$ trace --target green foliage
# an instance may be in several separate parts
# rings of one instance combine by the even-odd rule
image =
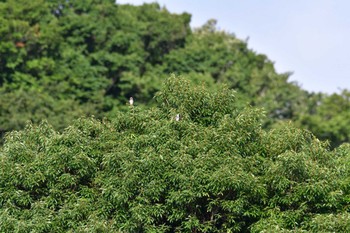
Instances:
[[[216,22],[213,19],[202,27],[194,31],[193,36],[189,37],[185,47],[184,48],[171,51],[165,58],[166,67],[165,71],[180,74],[185,74],[193,72],[209,75],[217,83],[225,83],[231,88],[237,90],[237,97],[243,106],[247,103],[254,106],[264,107],[269,117],[264,124],[269,125],[278,120],[289,119],[295,119],[296,115],[303,109],[303,105],[306,98],[306,92],[302,91],[299,87],[292,83],[286,82],[290,74],[277,74],[272,63],[265,55],[258,54],[247,48],[247,43],[238,39],[233,35],[222,31],[218,31],[215,26]]]
[[[0,231],[7,232],[25,231],[46,232],[231,232],[242,232],[333,231],[345,231],[349,229],[347,209],[350,199],[349,178],[350,146],[345,144],[334,151],[329,151],[326,144],[315,138],[310,132],[282,124],[274,130],[262,130],[263,114],[262,110],[250,107],[240,110],[233,91],[221,86],[218,91],[211,91],[202,86],[195,85],[183,78],[171,76],[156,97],[157,106],[147,110],[137,106],[130,106],[126,112],[117,112],[113,118],[100,121],[93,118],[84,118],[76,121],[62,132],[57,132],[46,121],[37,126],[28,124],[25,129],[7,134],[0,156],[2,165],[0,176]],[[177,113],[181,116],[179,121],[174,120]]]
[[[333,147],[339,146],[341,144],[345,142],[350,142],[350,91],[344,90],[339,94],[334,94],[317,98],[313,106],[309,107],[309,112],[303,115],[298,119],[300,125],[309,129],[317,135],[321,139],[330,141]]]
[[[264,128],[273,128],[281,122],[291,120],[315,133],[319,138],[330,140],[332,147],[349,141],[349,104],[348,91],[332,96],[310,94],[288,80],[290,73],[278,74],[275,70],[273,64],[265,55],[257,53],[248,48],[247,42],[236,38],[233,34],[217,30],[215,20],[210,20],[202,27],[192,30],[189,25],[191,16],[187,13],[179,14],[172,14],[155,3],[140,6],[120,5],[111,0],[55,1],[35,0],[30,2],[9,0],[0,2],[0,91],[5,97],[0,100],[1,111],[0,120],[1,133],[22,128],[27,120],[38,122],[45,119],[57,129],[68,126],[72,119],[84,115],[93,115],[100,119],[113,115],[120,110],[126,110],[124,104],[130,96],[134,97],[139,105],[154,106],[153,97],[170,73],[184,75],[198,84],[207,83],[212,90],[218,90],[217,84],[224,84],[236,91],[237,108],[242,109],[247,105],[255,106],[264,108],[267,116],[263,122]],[[15,108],[19,97],[29,99],[33,107]],[[49,100],[45,104],[43,98]]]
[[[0,101],[6,114],[0,116],[1,128],[6,131],[23,127],[22,122],[29,120],[36,122],[46,119],[56,128],[68,125],[70,121],[78,115],[93,115],[101,117],[120,108],[126,97],[133,95],[145,103],[149,102],[160,86],[160,80],[149,74],[142,78],[143,74],[161,62],[162,57],[173,49],[183,46],[187,35],[191,33],[189,27],[190,16],[186,14],[178,15],[171,14],[165,9],[160,8],[158,4],[150,4],[139,7],[117,5],[112,1],[101,0],[97,1],[68,2],[62,1],[45,1],[37,0],[28,4],[22,1],[7,1],[0,4],[1,21],[0,36],[0,93],[10,93],[9,97]],[[38,106],[44,113],[46,106],[54,111],[46,114],[37,114],[29,108],[21,108],[22,119],[16,119],[19,112],[13,111],[12,106],[16,105],[16,99],[10,96],[30,96],[34,93],[37,96],[43,95],[54,102],[44,104],[38,99],[33,98],[33,105]],[[60,113],[61,123],[57,123],[56,109],[66,109]],[[70,108],[77,109],[72,112]]]
[[[88,113],[93,114],[93,109],[82,109],[75,100],[55,99],[44,91],[37,92],[31,89],[27,90],[20,89],[13,92],[0,91],[3,100],[0,103],[0,114],[2,117],[0,118],[1,132],[3,133],[15,129],[22,129],[28,121],[35,123],[40,123],[42,119],[50,119],[51,124],[55,126],[56,129],[64,129],[70,122]]]

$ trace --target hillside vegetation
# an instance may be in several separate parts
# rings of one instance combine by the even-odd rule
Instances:
[[[347,89],[335,94],[311,93],[288,81],[290,73],[278,74],[268,57],[248,49],[247,42],[236,38],[234,34],[217,30],[214,19],[199,28],[190,29],[191,14],[173,14],[156,4],[137,6],[115,4],[113,0],[86,0],[82,1],[52,0],[8,0],[0,2],[0,130],[2,141],[0,148],[0,232],[308,232],[350,232],[350,144],[350,93]],[[132,106],[127,102],[131,96],[135,100]]]
[[[146,4],[142,6],[117,5],[111,0],[62,1],[58,0],[49,1],[39,0],[30,1],[16,0],[0,1],[0,129],[2,133],[15,129],[22,129],[28,120],[34,123],[38,123],[45,118],[57,129],[61,130],[69,125],[73,120],[82,115],[98,117],[113,116],[116,112],[125,110],[125,102],[131,95],[140,104],[148,107],[154,105],[152,99],[164,80],[172,73],[185,76],[196,83],[206,83],[213,91],[218,83],[224,83],[236,91],[240,109],[247,105],[263,107],[268,115],[263,127],[273,127],[277,122],[291,120],[297,125],[309,129],[321,139],[329,139],[333,147],[349,141],[350,123],[350,93],[346,89],[340,94],[327,95],[320,93],[309,93],[294,83],[288,82],[289,73],[279,74],[275,71],[273,64],[265,55],[255,53],[247,47],[247,43],[226,32],[218,31],[215,26],[215,20],[210,20],[203,27],[192,30],[189,25],[191,16],[185,13],[179,15],[170,13],[156,4]]]

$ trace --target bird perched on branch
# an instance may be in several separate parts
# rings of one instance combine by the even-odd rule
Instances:
[[[133,97],[130,97],[129,102],[130,106],[133,106],[134,102]]]
[[[176,121],[179,121],[180,119],[180,114],[177,114],[175,118]]]

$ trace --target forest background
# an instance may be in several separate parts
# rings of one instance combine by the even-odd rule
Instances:
[[[265,227],[281,227],[278,229],[322,229],[324,221],[334,222],[349,218],[348,168],[343,167],[349,160],[350,120],[350,90],[329,94],[308,92],[289,80],[290,73],[277,73],[268,57],[248,49],[247,42],[239,39],[233,34],[217,30],[215,20],[210,20],[200,28],[190,29],[191,14],[173,14],[155,3],[139,6],[119,5],[107,0],[65,1],[54,0],[16,1],[9,0],[0,2],[0,128],[2,137],[1,216],[3,230],[14,230],[18,221],[23,223],[22,227],[44,232],[61,229],[84,229],[96,227],[107,230],[124,229],[128,231],[172,231],[176,230],[198,232],[227,230],[234,231],[259,231]],[[193,148],[184,154],[213,153],[223,155],[222,161],[210,161],[219,166],[233,158],[225,153],[234,149],[225,147],[225,141],[220,135],[232,140],[240,159],[238,165],[244,175],[223,181],[223,177],[231,177],[225,168],[214,174],[208,160],[205,166],[212,178],[202,177],[185,196],[166,193],[163,186],[140,201],[135,196],[142,195],[130,187],[141,187],[136,181],[142,176],[133,177],[131,183],[127,185],[129,175],[120,171],[125,180],[119,183],[112,183],[112,156],[102,157],[103,152],[117,153],[121,162],[130,161],[121,155],[118,147],[131,149],[125,144],[130,140],[152,134],[158,127],[162,140],[151,146],[163,157],[170,151],[160,145],[168,138],[173,152],[182,151],[169,132],[176,129],[183,135],[189,134],[188,130],[203,130],[196,135],[181,144]],[[75,214],[81,210],[72,210],[74,203],[80,203],[81,194],[93,207],[84,209],[82,215],[65,218],[65,206]],[[58,165],[39,163],[64,153],[67,159],[58,163],[64,167],[57,173],[48,173],[41,170],[45,167],[53,168]],[[171,119],[178,113],[186,126],[173,126],[173,122],[164,123],[165,118]],[[183,191],[187,181],[174,179],[171,188]],[[62,151],[62,146],[78,148],[79,140],[84,154]],[[150,175],[150,163],[147,168],[125,163],[142,174]],[[133,209],[132,202],[153,205],[155,209]],[[109,128],[124,133],[118,140],[107,133]],[[43,209],[52,216],[42,227],[39,223],[44,215]],[[222,148],[217,148],[209,143],[212,137],[216,137]],[[93,202],[102,191],[102,198],[97,201],[103,210],[97,210]],[[115,188],[124,188],[125,194],[111,194]],[[88,137],[99,137],[90,149]],[[131,96],[136,103],[131,109],[127,102]],[[350,227],[345,220],[336,227]],[[276,174],[285,174],[285,180],[277,179]],[[186,213],[173,209],[183,205]],[[43,151],[48,157],[35,157]],[[252,167],[245,167],[248,156]],[[171,163],[161,167],[167,172]],[[204,183],[210,192],[200,189]],[[210,129],[218,134],[208,136]],[[139,148],[151,145],[140,143]],[[118,208],[111,207],[108,203],[114,203]],[[87,161],[78,156],[88,156]],[[246,177],[247,173],[258,179]],[[189,171],[183,168],[181,175]],[[270,165],[272,170],[264,170]]]

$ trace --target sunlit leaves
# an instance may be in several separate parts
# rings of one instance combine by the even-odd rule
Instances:
[[[263,113],[260,109],[248,108],[242,111],[238,109],[232,92],[223,86],[219,92],[210,92],[203,86],[194,86],[184,78],[173,76],[166,81],[163,89],[156,97],[158,107],[147,110],[137,106],[130,106],[126,112],[120,112],[111,119],[101,121],[91,118],[76,120],[60,134],[45,122],[38,126],[28,125],[23,131],[15,131],[8,134],[1,155],[2,166],[0,176],[0,218],[2,231],[15,231],[19,229],[42,232],[53,231],[93,231],[159,232],[190,231],[205,232],[280,231],[330,229],[323,221],[333,221],[335,215],[339,224],[331,229],[347,229],[345,209],[349,203],[349,169],[343,164],[349,164],[349,148],[345,145],[333,152],[328,151],[326,144],[319,141],[309,132],[297,129],[290,125],[282,125],[275,130],[265,131],[261,128]],[[178,121],[174,120],[177,112],[183,117]]]

